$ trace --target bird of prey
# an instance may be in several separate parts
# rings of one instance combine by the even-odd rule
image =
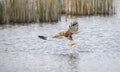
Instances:
[[[68,30],[60,32],[56,35],[51,37],[54,38],[60,38],[58,39],[64,38],[68,38],[66,39],[70,40],[71,44],[71,47],[74,48],[75,46],[75,42],[74,44],[72,35],[77,33],[78,31],[78,22],[74,21],[76,22],[71,23],[69,26]],[[37,36],[40,38],[44,40],[47,40],[48,37],[42,36]]]

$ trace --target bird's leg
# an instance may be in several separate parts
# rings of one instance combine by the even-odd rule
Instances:
[[[74,42],[71,34],[70,33],[67,37],[70,41],[72,49],[73,48],[75,47],[75,43]]]
[[[73,49],[75,46],[75,44],[73,40],[70,40],[71,46]]]

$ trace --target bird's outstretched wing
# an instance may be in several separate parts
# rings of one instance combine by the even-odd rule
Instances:
[[[71,47],[74,48],[75,47],[75,43],[73,41],[72,35],[77,33],[78,29],[78,23],[77,22],[73,22],[73,24],[72,22],[70,26],[69,24],[69,27],[67,31],[63,31],[52,37],[50,38],[61,38],[65,37],[70,40],[71,44]],[[40,38],[44,40],[47,40],[48,38],[49,37],[41,36],[37,36]]]
[[[76,34],[78,30],[78,23],[77,22],[73,22],[73,24],[72,22],[70,26],[69,24],[69,27],[67,31],[64,31],[60,32],[56,35],[50,38],[59,38],[60,39],[66,37],[71,40],[72,40],[72,36],[70,35],[75,34]],[[40,38],[44,40],[47,40],[48,38],[49,37],[41,36],[37,36]]]
[[[73,24],[72,22],[70,26],[69,24],[69,29],[66,31],[72,34],[76,34],[78,30],[78,23],[77,22],[73,22]]]

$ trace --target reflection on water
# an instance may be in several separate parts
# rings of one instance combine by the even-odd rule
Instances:
[[[66,64],[67,64],[68,64],[68,68],[69,69],[63,72],[79,72],[78,69],[79,69],[78,64],[80,60],[79,58],[79,54],[73,50],[72,51],[72,52],[68,54],[55,54],[59,57],[61,58],[58,58],[62,60],[61,57],[64,58],[66,58]],[[64,64],[62,65],[64,65],[67,66],[67,65],[65,65],[65,61]]]
[[[69,57],[69,63],[71,71],[72,72],[78,72],[78,67],[79,69],[78,64],[78,62],[79,58],[78,60],[79,56],[78,55],[80,54],[75,53],[71,53]]]

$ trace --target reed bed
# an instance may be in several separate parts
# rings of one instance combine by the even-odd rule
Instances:
[[[61,14],[64,14],[69,15],[67,14],[74,15],[80,15],[78,16],[85,15],[109,15],[114,13],[114,7],[113,0],[0,0],[0,23],[22,23],[39,22],[54,22],[59,20],[61,16]]]
[[[64,0],[64,4],[63,4],[65,8],[62,9],[64,9],[62,13],[73,15],[99,15],[97,14],[102,15],[109,15],[114,13],[114,9],[113,11],[114,7],[113,4],[113,0]]]
[[[59,0],[0,0],[0,23],[23,23],[38,22],[47,22],[58,21],[60,17],[60,4]]]
[[[4,3],[0,2],[0,23],[3,23],[3,18],[4,20],[3,15],[3,7],[4,9],[3,4]]]
[[[28,4],[28,0],[2,0],[1,2],[3,6],[3,19],[2,19],[4,23],[26,23],[32,20],[29,19],[29,11]]]
[[[49,22],[58,21],[60,18],[60,11],[61,13],[60,8],[60,1],[58,0],[37,0],[38,5],[37,3],[37,8],[38,12],[37,10],[38,14],[38,17],[40,22],[46,21]]]

